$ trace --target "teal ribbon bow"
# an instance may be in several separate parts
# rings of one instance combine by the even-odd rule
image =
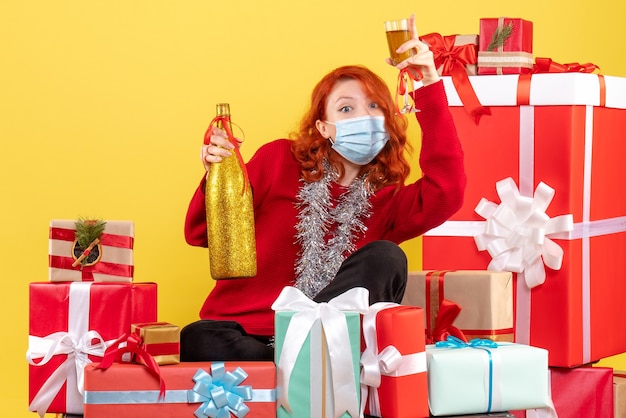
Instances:
[[[463,348],[467,347],[476,348],[497,348],[498,344],[492,340],[476,338],[469,341],[470,342],[465,342],[458,338],[450,335],[445,341],[440,341],[436,342],[435,346],[442,348]]]
[[[193,403],[202,403],[194,413],[197,418],[229,418],[232,413],[235,417],[240,418],[245,417],[249,411],[249,407],[243,402],[252,400],[252,386],[240,386],[238,385],[249,376],[243,369],[239,367],[232,372],[226,372],[224,362],[214,362],[211,366],[212,375],[202,369],[198,369],[193,378],[195,384],[193,388],[188,391],[188,402]]]
[[[453,336],[448,336],[447,340],[436,342],[435,346],[441,348],[471,348],[482,349],[487,353],[489,361],[489,389],[487,413],[491,412],[493,397],[493,362],[492,355],[489,349],[494,348],[498,348],[498,344],[492,340],[476,338],[469,341],[470,342],[465,342],[458,338]]]

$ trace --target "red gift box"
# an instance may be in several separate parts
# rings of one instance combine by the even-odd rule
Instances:
[[[121,335],[129,332],[132,323],[155,321],[157,316],[157,285],[153,283],[100,283],[86,282],[56,283],[43,282],[30,284],[29,315],[29,346],[27,356],[29,360],[29,404],[30,411],[83,414],[83,405],[81,381],[77,377],[77,370],[80,375],[86,362],[92,361],[99,362],[104,354],[105,348]]]
[[[480,20],[477,66],[479,75],[530,73],[533,67],[533,27],[532,22],[517,18],[504,18],[484,18]]]
[[[564,368],[550,368],[550,376],[551,392],[555,411],[559,418],[570,418],[591,417],[614,418],[613,368],[600,367],[586,367],[582,366],[570,369]],[[523,411],[511,411],[515,416],[521,418],[528,418],[532,415]]]
[[[132,282],[134,274],[134,261],[133,257],[134,239],[134,223],[130,221],[107,221],[99,242],[90,252],[86,263],[82,265],[74,263],[85,249],[78,248],[75,236],[76,231],[75,220],[53,220],[50,222],[49,239],[49,280],[53,282],[74,281],[95,281]]]
[[[207,414],[200,412],[200,416],[223,416],[216,413],[220,412],[226,416],[242,416],[243,411],[249,408],[249,417],[276,417],[276,369],[274,363],[269,361],[257,361],[255,362],[185,362],[161,367],[161,374],[166,385],[166,390],[164,398],[159,399],[159,380],[146,368],[137,364],[115,363],[107,370],[96,369],[94,365],[88,365],[85,369],[85,416],[91,418],[134,418],[139,416],[155,418],[184,417],[193,418],[195,410],[207,408]],[[229,403],[221,402],[227,398]],[[216,414],[210,415],[209,410]]]
[[[363,319],[363,337],[365,348],[361,358],[362,374],[361,372],[362,404],[369,415],[378,417],[401,418],[429,417],[428,398],[428,386],[426,370],[425,341],[423,330],[424,313],[422,308],[404,306],[393,303],[380,302],[372,305]]]
[[[564,251],[561,269],[545,268],[546,281],[530,290],[525,281],[545,271],[524,270],[524,281],[516,274],[515,315],[516,341],[549,349],[549,365],[569,367],[587,363],[626,351],[626,333],[615,332],[612,323],[623,314],[622,295],[626,293],[626,282],[617,275],[623,268],[622,258],[626,251],[626,201],[618,196],[626,177],[623,167],[626,144],[621,138],[626,134],[626,78],[569,73],[469,77],[482,103],[491,106],[492,115],[477,125],[466,115],[450,80],[444,77],[452,114],[465,152],[465,163],[468,179],[464,205],[449,221],[425,234],[423,244],[423,269],[490,269],[491,255],[486,251],[479,251],[474,237],[483,234],[488,223],[474,211],[483,197],[491,203],[500,201],[495,186],[499,181],[510,177],[519,188],[522,199],[529,203],[536,185],[542,182],[556,190],[542,219],[572,214],[574,231],[551,235],[549,230],[544,244],[552,250],[556,244]],[[532,204],[545,205],[546,200],[534,199]],[[525,226],[521,224],[518,231],[511,231],[523,233]],[[529,226],[527,231],[542,232]]]

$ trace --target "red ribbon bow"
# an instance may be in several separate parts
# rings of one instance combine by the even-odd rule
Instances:
[[[477,52],[475,44],[470,44],[455,46],[456,35],[446,36],[444,37],[437,33],[432,33],[420,37],[420,40],[428,44],[434,56],[435,66],[442,69],[442,75],[447,75],[451,76],[452,81],[467,112],[474,120],[477,125],[482,115],[491,115],[490,109],[482,106],[470,82],[465,66],[469,64],[476,64],[477,60]]]
[[[445,341],[448,336],[453,336],[458,338],[464,342],[468,342],[463,332],[452,324],[457,317],[461,310],[461,307],[457,304],[445,299],[440,304],[434,329],[426,336],[426,344],[433,344],[438,341]]]
[[[164,399],[166,390],[164,381],[161,374],[159,366],[154,359],[146,350],[141,338],[134,334],[124,334],[107,349],[101,362],[95,368],[106,370],[111,366],[113,362],[122,362],[122,356],[127,353],[140,358],[146,366],[159,380],[160,385],[159,400]],[[119,347],[122,342],[126,342],[126,347]]]
[[[592,73],[596,70],[600,70],[599,66],[592,63],[588,63],[580,64],[575,62],[571,63],[562,64],[555,62],[550,58],[536,58],[532,71],[532,73],[564,73],[569,72]]]
[[[518,81],[517,96],[517,105],[530,105],[530,85],[533,74],[550,73],[570,73],[574,72],[585,73],[592,73],[596,70],[600,70],[600,67],[592,63],[578,64],[580,63],[570,63],[562,64],[555,62],[550,58],[536,58],[531,73],[525,74],[520,74]],[[598,74],[600,89],[600,106],[603,107],[606,105],[606,89],[604,75]]]

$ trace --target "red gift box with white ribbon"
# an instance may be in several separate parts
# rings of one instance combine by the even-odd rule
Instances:
[[[29,344],[27,355],[29,362],[29,409],[42,414],[46,412],[83,414],[82,379],[85,364],[101,361],[105,351],[119,336],[129,332],[133,323],[157,321],[157,285],[153,283],[105,283],[83,282],[59,283],[39,282],[30,284],[29,311]]]
[[[429,417],[428,400],[428,385],[426,367],[425,336],[423,332],[424,309],[385,302],[379,302],[370,306],[369,311],[363,316],[363,352],[361,358],[361,408],[370,416],[396,418]]]
[[[587,363],[626,351],[626,333],[615,332],[613,322],[622,316],[622,295],[626,293],[626,281],[619,279],[623,266],[622,258],[626,251],[626,201],[620,197],[626,174],[622,166],[626,151],[626,78],[577,73],[553,73],[528,75],[478,76],[469,78],[481,103],[491,109],[491,116],[484,116],[478,126],[466,113],[449,77],[443,77],[451,111],[463,146],[468,180],[463,207],[447,222],[425,234],[423,244],[423,269],[478,269],[511,271],[515,273],[515,341],[549,349],[549,365],[569,367]]]
[[[86,262],[78,263],[77,259],[85,249],[77,248],[75,220],[51,220],[49,234],[49,280],[53,282],[74,281],[132,282],[134,275],[134,223],[130,221],[120,221],[110,220],[106,221],[105,228],[99,239],[99,243],[90,250]]]

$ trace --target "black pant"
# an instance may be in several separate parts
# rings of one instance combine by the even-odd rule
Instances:
[[[389,241],[375,241],[359,249],[345,259],[333,281],[320,291],[314,298],[315,302],[326,302],[354,287],[364,287],[369,290],[369,303],[382,302],[391,302],[400,303],[404,294],[408,272],[406,256],[399,246]],[[274,352],[270,336],[260,336],[250,335],[235,321],[223,321],[200,320],[185,326],[181,332],[181,361],[243,361],[274,360]]]

